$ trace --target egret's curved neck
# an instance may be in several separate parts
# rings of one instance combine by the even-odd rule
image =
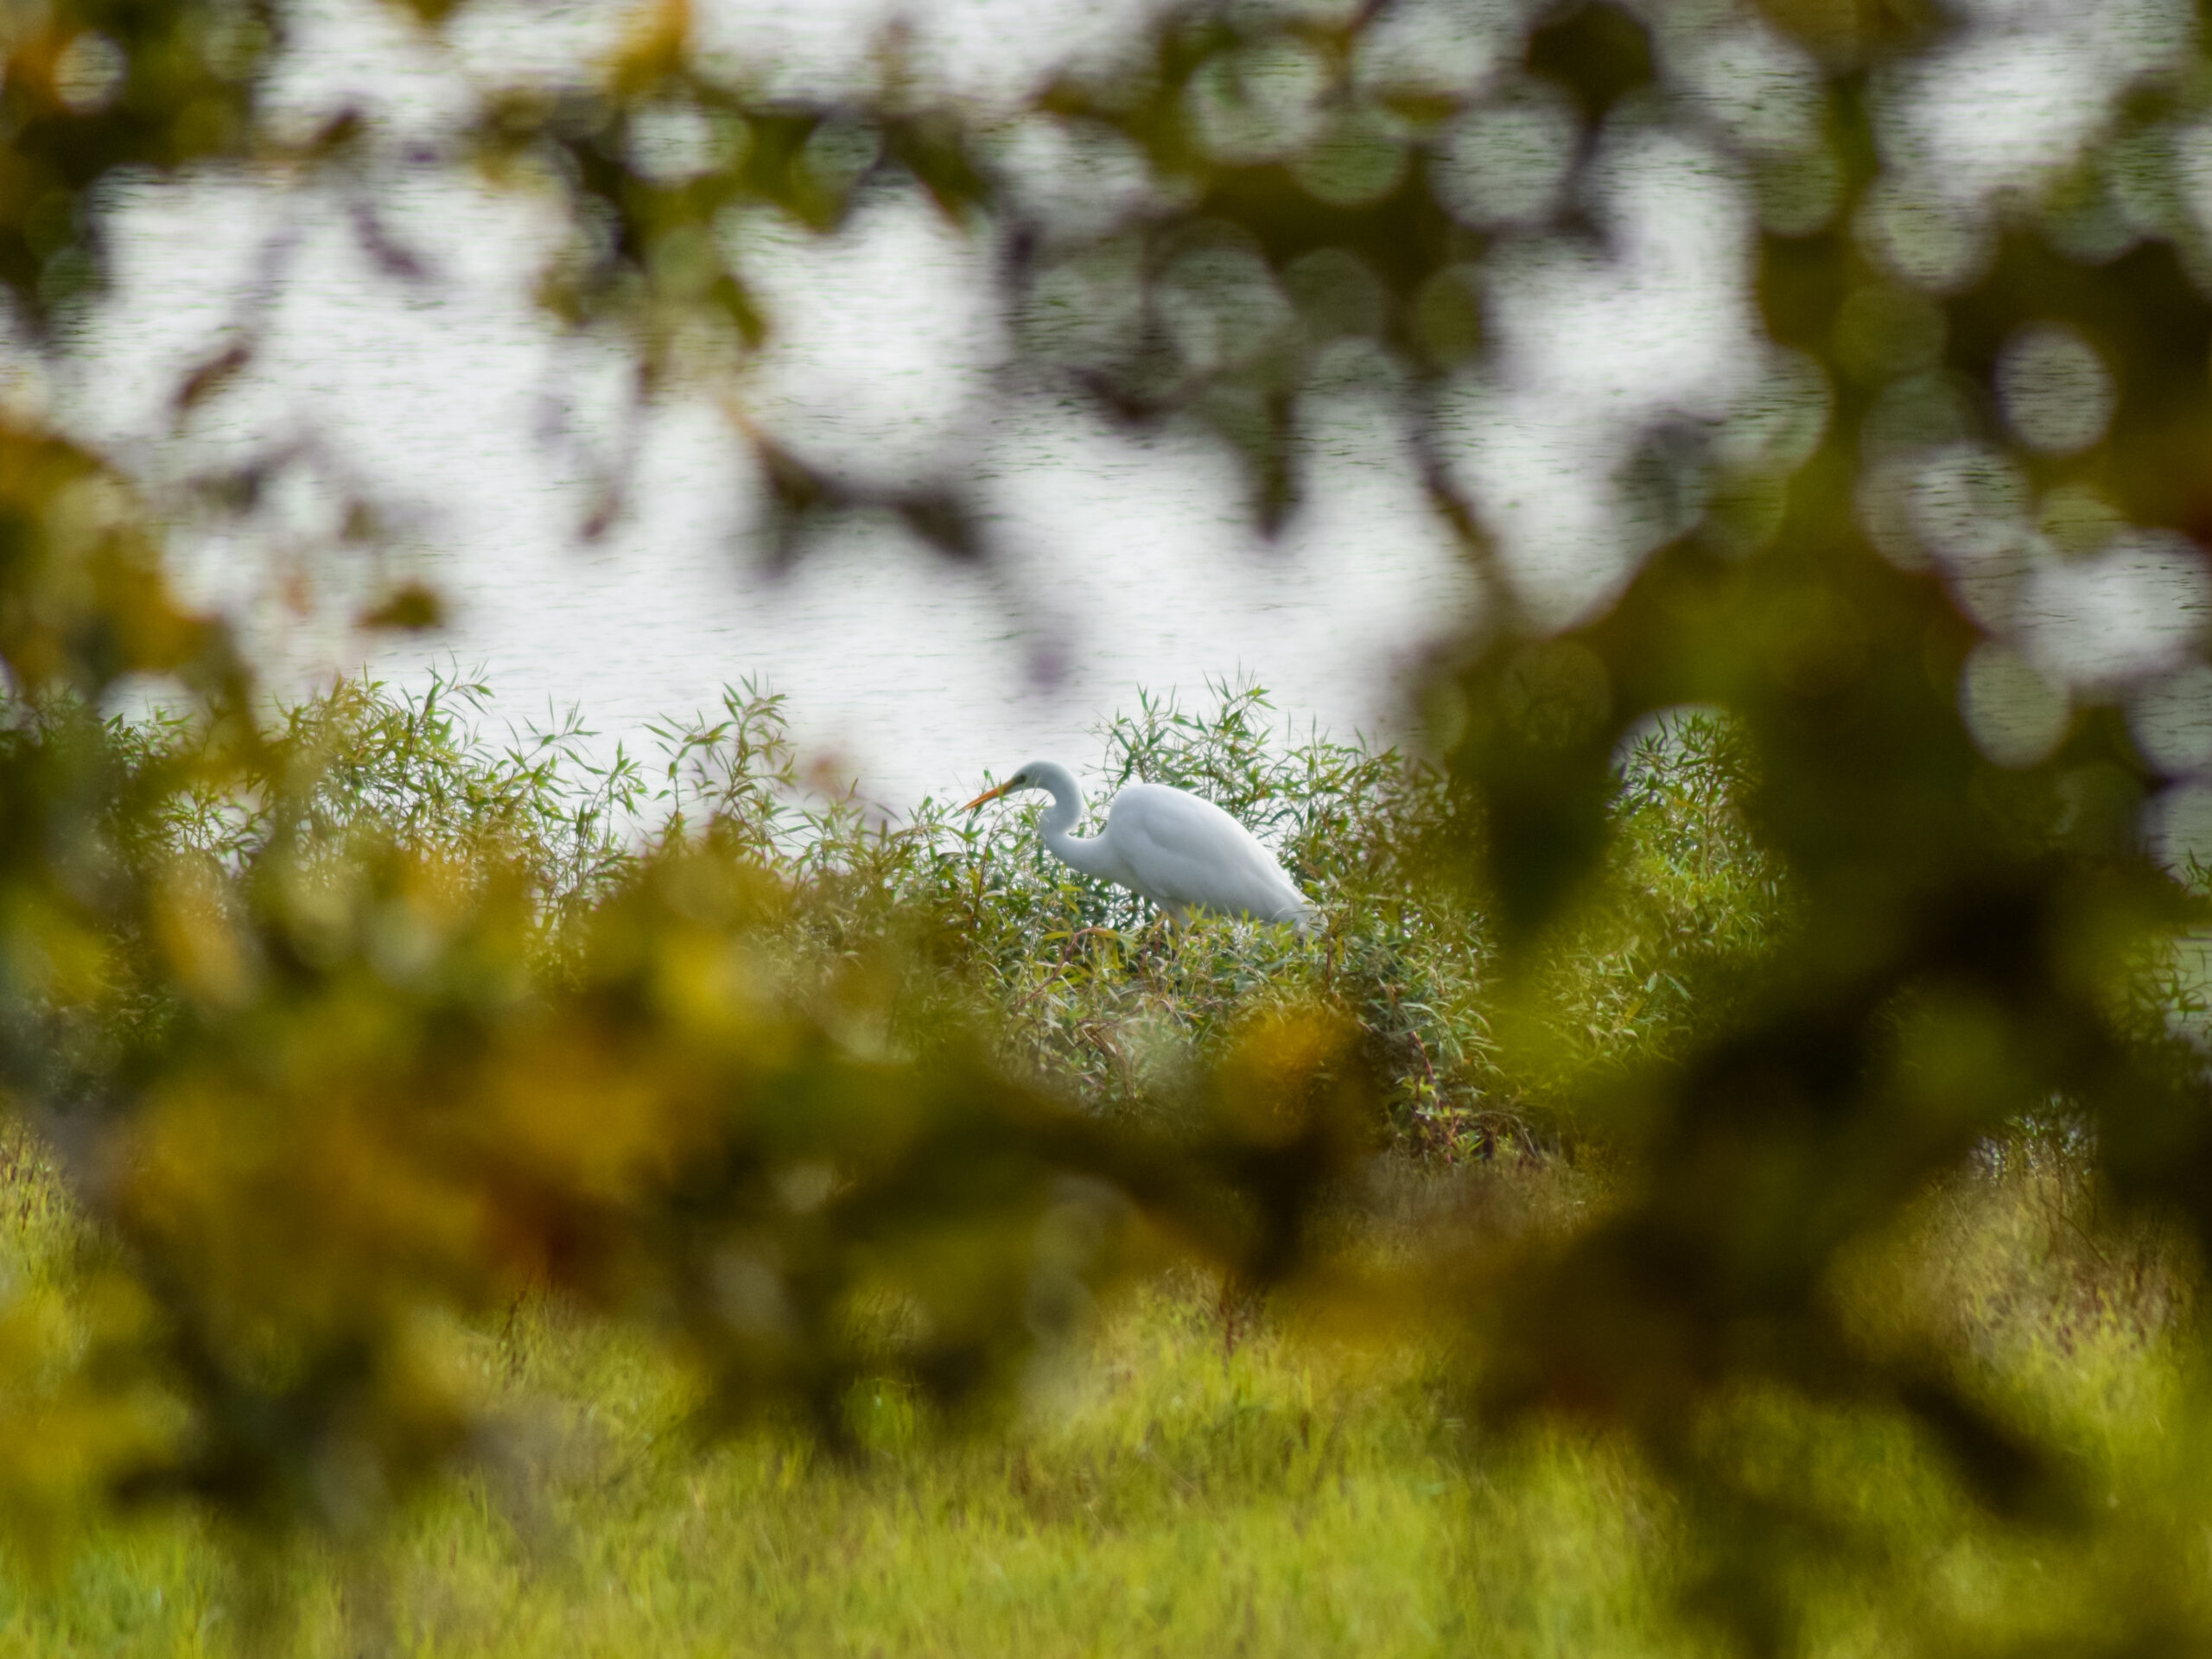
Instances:
[[[1096,838],[1077,838],[1070,833],[1084,815],[1084,798],[1074,777],[1066,768],[1053,763],[1033,763],[1025,769],[1033,783],[1048,791],[1053,803],[1040,817],[1039,828],[1043,842],[1051,852],[1079,871],[1094,875],[1108,875],[1106,851]]]

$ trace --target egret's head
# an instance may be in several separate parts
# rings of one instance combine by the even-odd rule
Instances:
[[[1034,785],[1036,781],[1032,775],[1035,762],[1020,768],[1001,785],[986,791],[965,804],[961,810],[971,811],[993,800],[1022,789]]]

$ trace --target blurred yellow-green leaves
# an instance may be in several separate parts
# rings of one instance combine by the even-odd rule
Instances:
[[[400,150],[365,109],[296,131],[262,107],[296,17],[287,4],[52,3],[0,22],[0,282],[25,352],[67,353],[126,187],[213,168],[344,198],[385,281],[433,280],[378,230],[378,201],[428,168],[543,208],[535,294],[548,317],[613,353],[637,398],[704,395],[759,462],[774,557],[870,513],[970,563],[995,550],[963,457],[890,482],[804,455],[750,404],[749,370],[777,321],[745,270],[755,238],[836,236],[872,199],[909,194],[983,250],[1014,389],[1217,447],[1268,533],[1300,511],[1323,405],[1382,427],[1483,589],[1479,612],[1422,672],[1423,757],[1274,739],[1263,697],[1232,687],[1204,715],[1147,700],[1108,729],[1107,778],[1194,786],[1275,840],[1328,918],[1311,941],[1217,920],[1170,934],[1120,895],[1045,865],[1018,817],[874,821],[851,800],[808,796],[776,700],[747,694],[666,741],[661,772],[586,754],[574,729],[479,743],[465,683],[410,697],[356,683],[280,708],[162,574],[179,505],[14,397],[0,428],[0,1089],[92,1240],[76,1306],[34,1284],[0,1304],[0,1501],[26,1538],[113,1500],[167,1493],[272,1530],[359,1531],[400,1494],[482,1453],[486,1419],[452,1334],[542,1288],[684,1356],[710,1421],[787,1411],[849,1448],[855,1385],[884,1377],[944,1404],[994,1402],[1119,1267],[1194,1251],[1241,1291],[1313,1268],[1381,1147],[1440,1166],[1581,1161],[1603,1192],[1570,1225],[1432,1230],[1371,1279],[1367,1312],[1445,1328],[1485,1433],[1572,1416],[1630,1445],[1704,1529],[1704,1602],[1751,1651],[1788,1648],[1839,1516],[1771,1471],[1870,1438],[1905,1460],[1897,1489],[2078,1544],[2087,1583],[2118,1584],[2063,1420],[2007,1393],[1940,1322],[1883,1313],[1886,1264],[1931,1199],[2024,1146],[2160,1240],[2177,1283],[2212,1236],[2201,954],[2212,266],[2202,193],[2208,66],[2186,20],[2130,38],[2066,154],[1994,183],[1945,167],[1916,101],[1973,20],[1929,7],[1840,3],[1175,8],[996,105],[943,93],[897,29],[851,84],[811,94],[715,49],[686,6],[645,7],[568,79],[477,74],[448,125]],[[1736,238],[1741,372],[1623,433],[1611,472],[1560,481],[1605,504],[1608,581],[1566,607],[1547,599],[1466,452],[1512,375],[1511,285],[1628,257],[1623,191],[1656,157],[1685,166]],[[218,407],[257,349],[251,318],[175,388],[178,422]],[[364,626],[432,627],[440,596],[380,571]],[[252,463],[200,494],[250,518],[276,463]],[[2115,1599],[2114,1650],[2183,1637]],[[327,556],[383,548],[386,526],[348,511]],[[459,7],[409,7],[427,50],[448,50]],[[628,480],[610,475],[588,528],[605,529]]]

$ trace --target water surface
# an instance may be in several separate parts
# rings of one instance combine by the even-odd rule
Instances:
[[[976,247],[917,203],[885,195],[829,245],[764,232],[744,252],[779,322],[776,343],[735,393],[752,417],[804,453],[899,474],[956,458],[976,471],[1001,556],[988,572],[952,569],[883,527],[855,526],[782,580],[757,568],[752,470],[722,412],[706,399],[672,399],[632,427],[612,358],[551,334],[526,298],[549,230],[527,207],[427,172],[390,193],[386,227],[432,274],[410,284],[375,269],[341,204],[232,178],[128,189],[120,206],[117,293],[91,320],[56,395],[71,418],[154,476],[289,444],[329,458],[397,525],[398,569],[427,577],[454,601],[453,626],[431,639],[365,641],[345,623],[392,570],[289,563],[283,538],[249,548],[181,540],[178,557],[194,590],[236,613],[280,685],[360,666],[419,684],[435,660],[483,669],[518,717],[579,705],[607,743],[641,741],[646,721],[711,707],[723,684],[750,678],[789,693],[800,732],[893,804],[962,789],[1035,755],[1088,760],[1090,728],[1144,687],[1195,694],[1214,676],[1256,677],[1288,718],[1343,734],[1395,729],[1408,673],[1472,616],[1481,596],[1414,488],[1397,435],[1370,405],[1343,400],[1318,412],[1311,508],[1272,546],[1255,539],[1222,458],[1174,436],[1115,432],[1057,399],[990,396],[1003,345]],[[1634,437],[1654,416],[1714,420],[1768,375],[1746,293],[1752,245],[1744,192],[1710,150],[1669,137],[1616,146],[1592,188],[1611,251],[1501,259],[1487,302],[1498,366],[1455,399],[1453,464],[1494,526],[1524,601],[1561,624],[1605,603],[1647,543],[1611,482]],[[2128,73],[2186,38],[2186,12],[2149,1],[2080,10],[1986,7],[1944,60],[1890,94],[1906,150],[1976,200],[2062,163],[2087,137],[2082,90]],[[350,103],[366,106],[393,138],[435,132],[464,94],[454,67],[377,5],[335,0],[315,11],[274,93],[302,127]],[[912,11],[922,73],[1001,105],[1066,54],[1093,49],[1131,14],[1089,5],[968,0]],[[707,35],[791,87],[856,82],[888,7],[863,0],[702,7]],[[464,12],[460,60],[502,73],[572,73],[608,40],[619,8],[575,5]],[[2202,619],[2204,586],[2183,572],[2170,594],[2045,585],[2048,662],[2085,661],[2160,610]],[[176,376],[249,321],[264,333],[255,367],[175,436],[164,412]],[[629,512],[599,542],[578,537],[610,456],[635,451]],[[302,487],[288,506],[303,539],[330,499]],[[2164,720],[2204,723],[2212,763],[2212,709],[2171,696]],[[257,288],[276,245],[289,249],[281,283]]]

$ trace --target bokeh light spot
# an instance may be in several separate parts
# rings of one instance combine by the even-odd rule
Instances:
[[[1961,674],[1959,691],[1961,710],[1976,745],[1994,764],[2012,769],[2036,766],[2053,753],[2066,734],[2072,714],[2069,695],[2008,645],[1994,640],[1983,642],[1971,652]]]
[[[2075,331],[2062,325],[2038,324],[2019,331],[2007,342],[1998,365],[1996,377],[1999,400],[2008,425],[2024,447],[2044,454],[2072,454],[2091,447],[2103,436],[2112,417],[2116,396],[2111,376],[2099,353]]]
[[[1518,87],[1506,98],[1468,112],[1449,131],[1430,168],[1433,186],[1440,203],[1462,223],[1478,227],[1533,224],[1554,213],[1569,174],[1580,136],[1580,123],[1566,97],[1545,86]]]
[[[2127,721],[2131,734],[2145,759],[2167,776],[2181,776],[2212,769],[2212,667],[2193,662],[2167,676],[2140,687],[2127,702]]]

